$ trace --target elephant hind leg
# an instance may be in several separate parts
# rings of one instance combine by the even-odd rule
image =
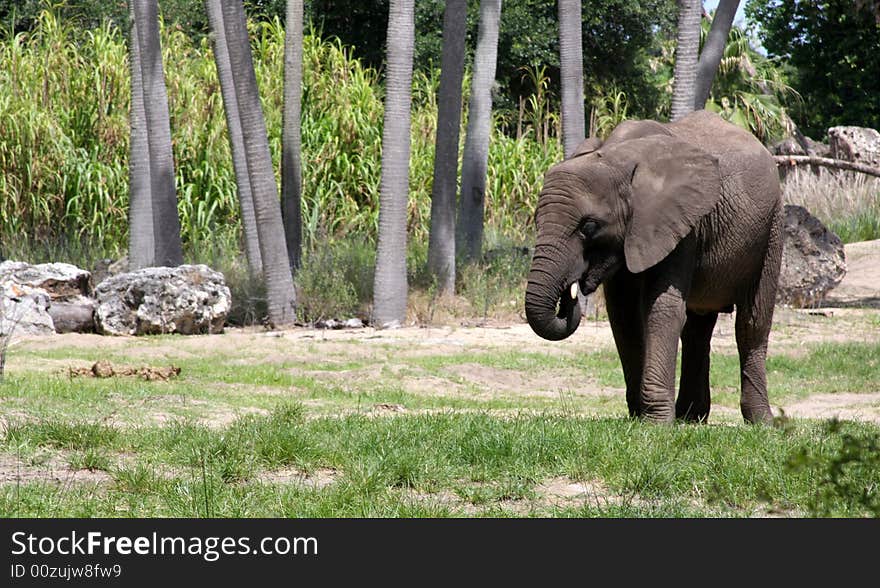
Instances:
[[[782,251],[782,219],[780,207],[773,221],[762,271],[756,285],[746,300],[737,304],[736,315],[736,338],[740,362],[741,384],[741,411],[745,421],[753,423],[772,423],[772,414],[769,403],[766,376],[766,360],[767,346],[772,323]]]
[[[709,384],[710,362],[710,342],[718,316],[717,312],[701,315],[688,311],[686,321],[681,334],[682,346],[682,361],[679,393],[676,405],[676,418],[694,422],[704,422],[708,419],[710,408],[710,389]]]
[[[767,390],[766,371],[765,367],[769,324],[765,328],[761,321],[757,321],[746,312],[738,311],[736,323],[736,336],[740,362],[741,388],[741,412],[746,421],[752,423],[768,423],[772,421],[772,413],[770,409]]]

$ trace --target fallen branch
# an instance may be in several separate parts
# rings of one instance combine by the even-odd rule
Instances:
[[[876,177],[880,177],[880,168],[876,168],[868,165],[841,160],[814,156],[796,155],[782,155],[780,156],[774,156],[777,166],[786,165],[792,166],[805,164],[821,166],[850,171],[858,172]]]

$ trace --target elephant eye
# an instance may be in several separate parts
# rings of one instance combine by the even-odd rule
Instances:
[[[598,222],[589,219],[582,222],[577,231],[585,238],[590,238],[598,229]]]

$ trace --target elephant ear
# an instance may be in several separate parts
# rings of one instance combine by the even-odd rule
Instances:
[[[602,145],[602,140],[596,137],[590,137],[580,143],[568,159],[570,159],[591,153],[597,151]]]
[[[627,267],[631,273],[639,273],[657,264],[671,253],[680,241],[691,232],[699,220],[716,206],[721,196],[721,178],[717,159],[702,149],[672,136],[655,135],[624,142],[615,147],[608,157],[620,157],[629,164],[623,169],[630,173],[631,183],[630,220],[625,234],[624,251]]]

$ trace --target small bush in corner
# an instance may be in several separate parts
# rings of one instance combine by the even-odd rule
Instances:
[[[791,472],[808,471],[812,479],[816,480],[816,490],[807,506],[810,516],[837,516],[842,512],[861,511],[870,516],[880,517],[880,435],[874,430],[867,430],[852,424],[833,419],[824,425],[824,435],[827,441],[817,446],[803,445],[788,458],[787,467]]]

